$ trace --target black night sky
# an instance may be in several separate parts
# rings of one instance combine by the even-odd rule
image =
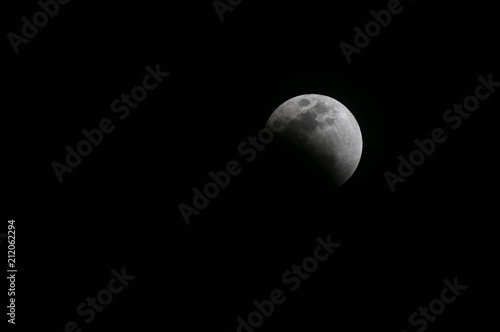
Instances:
[[[163,3],[148,1],[103,3],[60,0],[57,12],[35,33],[23,27],[41,7],[36,1],[9,2],[4,13],[4,167],[5,216],[0,225],[0,233],[7,233],[7,220],[16,219],[16,326],[4,321],[8,329],[23,330],[32,327],[52,331],[78,331],[178,329],[259,332],[280,330],[333,331],[385,330],[393,332],[475,330],[489,328],[494,311],[489,302],[494,260],[497,180],[496,138],[500,85],[497,15],[493,4],[465,3],[439,4],[429,1],[277,1],[233,0]],[[363,153],[357,171],[341,188],[333,189],[299,156],[273,140],[249,162],[238,150],[239,145],[258,135],[275,108],[294,96],[313,93],[331,96],[346,106],[356,118],[363,134]],[[202,192],[212,173],[223,171],[234,160],[241,171],[186,223],[178,205],[193,206],[193,187]],[[108,286],[113,272],[123,270],[136,277],[94,315],[80,315],[76,307]],[[285,282],[287,271],[315,256],[315,248],[329,237],[338,247],[312,271]],[[246,321],[258,303],[271,299],[273,290],[280,290],[285,298],[257,327],[239,326],[238,316]],[[443,299],[443,289],[456,278],[458,284],[468,286],[448,304],[438,315],[420,313],[435,299]],[[428,142],[434,136],[442,140],[426,155],[415,141]],[[399,166],[411,156],[425,156],[418,166]],[[364,28],[376,15],[386,27],[372,23],[371,38]],[[68,148],[78,154],[78,146],[89,154],[67,157]],[[7,242],[0,237],[2,255],[7,256]],[[349,44],[347,57],[340,44]]]

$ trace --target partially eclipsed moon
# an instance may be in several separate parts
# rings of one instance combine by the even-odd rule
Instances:
[[[327,96],[315,94],[308,94],[291,98],[278,107],[269,118],[266,126],[269,127],[273,124],[282,122],[285,126],[283,130],[274,134],[289,143],[303,153],[330,178],[336,187],[340,186],[350,178],[358,166],[362,152],[362,137],[360,128],[354,116],[345,106],[336,100]]]

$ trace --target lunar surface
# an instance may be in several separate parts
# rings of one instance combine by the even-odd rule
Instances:
[[[269,118],[266,126],[276,131],[276,128],[285,128],[275,133],[276,137],[281,139],[293,147],[306,158],[321,172],[328,178],[335,187],[339,187],[347,181],[355,171],[359,163],[362,152],[362,137],[360,128],[355,118],[345,106],[331,97],[315,94],[308,94],[291,98],[278,107]]]

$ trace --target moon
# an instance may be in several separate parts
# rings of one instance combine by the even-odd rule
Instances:
[[[279,106],[272,114],[266,123],[266,127],[272,129],[276,137],[289,144],[320,170],[335,187],[339,187],[347,181],[354,173],[361,159],[363,142],[360,128],[353,114],[340,102],[328,96],[316,94],[305,94],[290,99]]]

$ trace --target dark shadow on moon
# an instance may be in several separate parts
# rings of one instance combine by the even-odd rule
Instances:
[[[274,152],[281,156],[279,162],[283,168],[289,170],[294,169],[294,181],[300,181],[309,184],[306,186],[318,186],[326,188],[335,188],[342,184],[345,174],[333,173],[331,170],[338,161],[334,155],[321,154],[313,151],[305,135],[301,141],[296,135],[294,139],[278,137],[273,142],[273,149],[280,150]]]

